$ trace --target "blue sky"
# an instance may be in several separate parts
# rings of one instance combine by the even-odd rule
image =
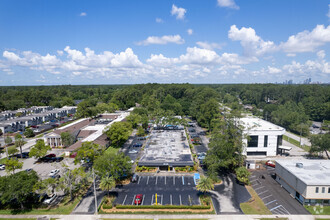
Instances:
[[[299,83],[311,77],[313,81],[330,82],[330,65],[329,61],[330,45],[330,2],[326,0],[181,0],[174,1],[152,0],[88,1],[84,0],[0,0],[0,85],[42,85],[65,84],[126,84],[155,82],[162,83],[254,83],[281,82],[291,79]]]

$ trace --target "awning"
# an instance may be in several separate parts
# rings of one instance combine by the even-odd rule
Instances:
[[[279,149],[286,150],[290,151],[292,148],[293,147],[283,146],[279,146]]]

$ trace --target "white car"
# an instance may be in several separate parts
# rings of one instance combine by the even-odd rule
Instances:
[[[59,169],[56,169],[52,170],[49,174],[49,176],[53,176],[60,172],[60,170]]]
[[[1,164],[0,165],[0,170],[5,170],[5,165]]]
[[[134,154],[139,152],[135,150],[131,150],[127,153]]]
[[[56,194],[52,194],[50,197],[43,201],[44,204],[50,204],[51,203],[56,199],[57,195]]]

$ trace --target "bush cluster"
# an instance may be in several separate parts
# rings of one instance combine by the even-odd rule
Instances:
[[[147,171],[148,172],[153,171],[157,168],[155,167],[149,167],[141,166],[143,167],[137,166],[136,169],[136,171],[141,172]]]
[[[187,166],[183,167],[175,167],[175,171],[177,172],[181,171],[182,172],[192,172],[196,170],[195,167]]]

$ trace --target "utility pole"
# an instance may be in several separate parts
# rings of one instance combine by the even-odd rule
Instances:
[[[98,209],[97,200],[96,192],[95,177],[94,168],[92,168],[93,180],[94,192],[95,206],[95,210],[94,214],[97,215],[98,213],[97,207]]]

